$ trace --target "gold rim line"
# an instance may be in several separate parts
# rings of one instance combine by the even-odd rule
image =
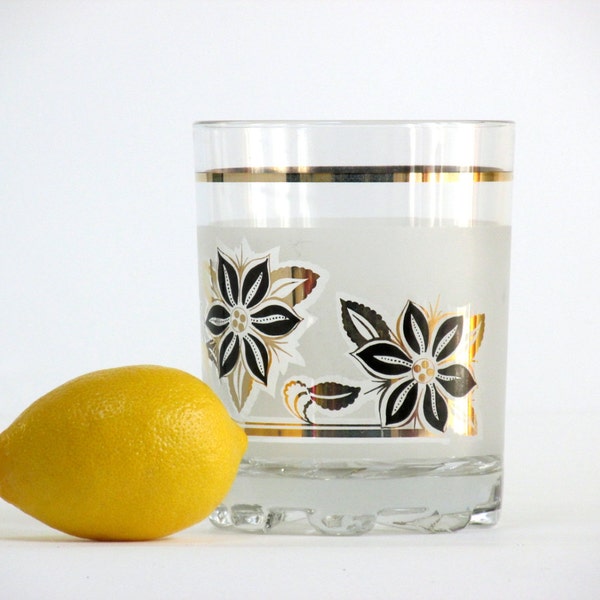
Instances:
[[[196,181],[204,183],[253,183],[257,182],[276,183],[411,183],[492,182],[504,182],[512,180],[512,172],[488,167],[466,166],[426,166],[412,165],[408,166],[327,167],[297,167],[243,168],[217,169],[196,173]]]

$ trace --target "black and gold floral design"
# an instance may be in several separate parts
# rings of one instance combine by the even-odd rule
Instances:
[[[341,300],[342,310],[342,324],[349,338],[358,347],[351,353],[365,370],[378,384],[381,424],[388,427],[403,427],[411,423],[436,432],[445,432],[448,423],[450,408],[455,400],[469,395],[476,385],[472,370],[471,363],[481,343],[483,333],[484,315],[477,315],[466,326],[463,314],[442,314],[435,310],[429,311],[409,300],[399,317],[394,332],[389,328],[382,317],[369,307],[352,301]]]
[[[294,308],[308,296],[316,285],[319,275],[310,269],[297,266],[283,266],[273,270],[273,255],[256,256],[248,249],[239,248],[235,254],[218,248],[216,266],[211,262],[210,268],[212,296],[205,322],[210,335],[207,345],[210,357],[218,370],[219,378],[227,378],[231,394],[238,411],[243,408],[255,383],[267,386],[274,366],[281,366],[295,357],[295,345],[292,341],[291,336],[303,319]]]

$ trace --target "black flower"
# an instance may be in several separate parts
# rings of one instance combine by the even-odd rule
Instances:
[[[269,370],[272,360],[271,351],[272,343],[292,332],[302,319],[283,302],[269,296],[271,281],[268,256],[241,265],[230,259],[222,253],[218,252],[216,277],[217,283],[217,297],[210,306],[205,322],[207,328],[214,337],[216,352],[215,356],[220,377],[226,377],[231,373],[241,359],[245,371],[256,381],[267,385]]]
[[[353,353],[368,373],[383,383],[384,392],[381,398],[380,411],[382,423],[387,426],[403,426],[413,419],[417,412],[422,423],[440,432],[445,431],[449,413],[448,402],[451,398],[462,398],[472,390],[476,383],[469,369],[457,360],[458,351],[463,339],[463,315],[446,316],[436,321],[429,319],[423,310],[413,302],[408,302],[398,321],[398,337],[389,336],[385,339],[381,337],[368,340]]]

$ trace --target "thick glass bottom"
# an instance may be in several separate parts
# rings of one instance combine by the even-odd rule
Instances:
[[[496,456],[479,456],[442,461],[408,461],[392,463],[363,462],[348,464],[278,464],[267,462],[245,461],[230,493],[209,519],[217,527],[256,533],[359,535],[377,528],[400,531],[432,533],[456,531],[470,524],[489,526],[496,524],[500,514],[502,478],[502,460]]]

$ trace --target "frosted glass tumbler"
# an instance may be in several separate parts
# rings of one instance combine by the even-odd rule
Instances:
[[[249,446],[232,491],[210,518],[216,526],[255,532],[319,532],[338,535],[364,533],[376,527],[434,532],[459,530],[469,524],[496,524],[501,506],[510,246],[510,217],[514,124],[500,121],[295,121],[253,122],[201,122],[194,125],[204,378],[249,436]]]

